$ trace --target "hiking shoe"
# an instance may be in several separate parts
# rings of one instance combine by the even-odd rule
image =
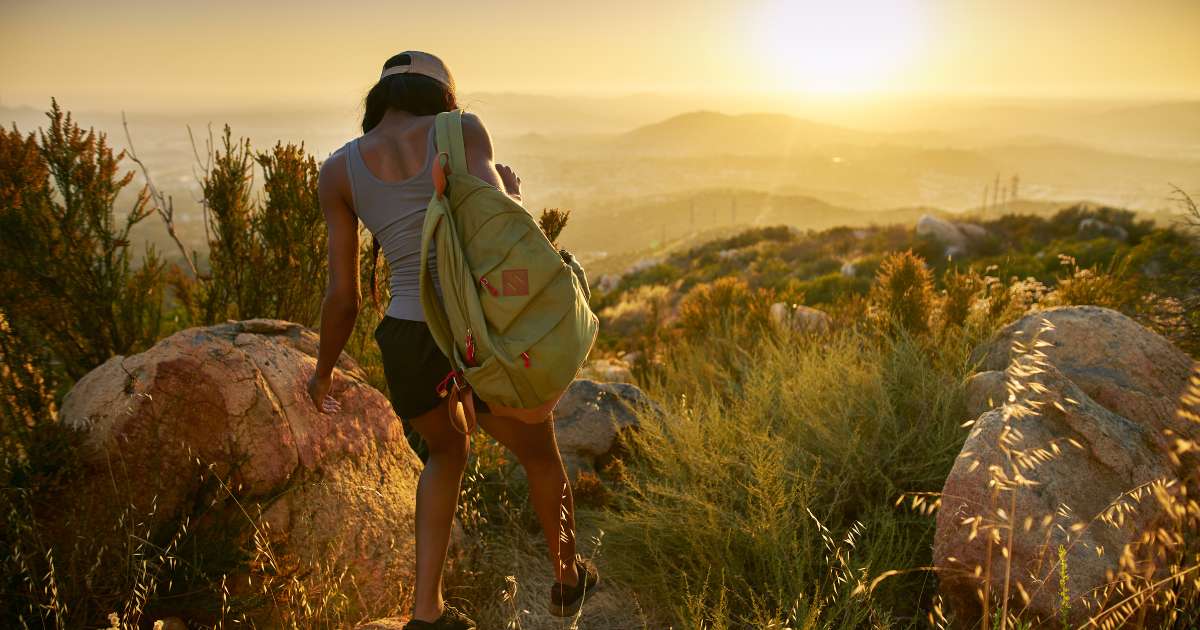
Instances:
[[[591,591],[600,583],[600,577],[597,569],[590,559],[585,559],[577,555],[575,560],[579,577],[578,583],[574,586],[569,586],[560,582],[555,582],[550,591],[550,613],[556,616],[563,617],[574,615],[579,609],[586,593]]]
[[[411,620],[403,626],[403,630],[476,630],[476,623],[459,610],[448,604],[444,604],[444,610],[437,620],[430,622],[415,619]]]

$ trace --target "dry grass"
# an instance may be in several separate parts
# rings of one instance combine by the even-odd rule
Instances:
[[[613,507],[598,515],[606,532],[609,561],[618,579],[638,586],[664,624],[685,628],[913,626],[933,591],[932,579],[910,575],[869,594],[858,588],[887,568],[928,565],[933,526],[927,518],[895,510],[891,504],[903,490],[938,491],[960,444],[961,379],[967,372],[965,347],[946,347],[936,363],[924,346],[908,336],[881,339],[843,330],[821,341],[788,336],[737,335],[737,324],[730,322],[731,337],[674,341],[651,394],[667,407],[664,417],[646,417],[625,461],[627,482],[617,493]]]

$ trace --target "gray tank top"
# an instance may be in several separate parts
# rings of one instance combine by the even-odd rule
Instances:
[[[385,314],[398,319],[425,321],[420,299],[419,280],[420,255],[423,223],[428,203],[434,192],[431,173],[437,151],[433,126],[431,123],[425,163],[421,171],[402,182],[388,182],[378,179],[367,167],[359,150],[357,137],[342,147],[346,153],[355,213],[379,243],[390,270],[390,300]],[[440,287],[436,281],[435,253],[431,251],[429,265],[440,294]]]

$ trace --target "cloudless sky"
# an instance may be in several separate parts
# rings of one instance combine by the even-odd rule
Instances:
[[[1200,0],[844,0],[821,2],[802,0],[610,0],[591,2],[568,0],[445,1],[177,0],[0,0],[0,104],[44,107],[52,95],[74,109],[237,108],[247,106],[321,107],[360,99],[389,55],[405,49],[424,49],[444,57],[463,91],[617,94],[646,91],[696,94],[771,93],[842,95],[923,94],[1129,98],[1200,97]]]

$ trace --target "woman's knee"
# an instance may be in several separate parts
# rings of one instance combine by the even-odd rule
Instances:
[[[552,418],[542,423],[533,424],[507,417],[490,414],[479,415],[480,426],[512,453],[518,461],[527,467],[543,465],[557,465],[560,460]]]
[[[459,431],[451,425],[444,401],[437,408],[410,421],[413,427],[421,436],[426,446],[429,456],[436,456],[453,460],[460,460],[465,464],[469,451],[469,436]]]
[[[469,453],[469,436],[452,431],[452,435],[443,434],[432,438],[423,435],[427,446],[429,455],[444,458],[453,461],[460,461],[465,464]]]

